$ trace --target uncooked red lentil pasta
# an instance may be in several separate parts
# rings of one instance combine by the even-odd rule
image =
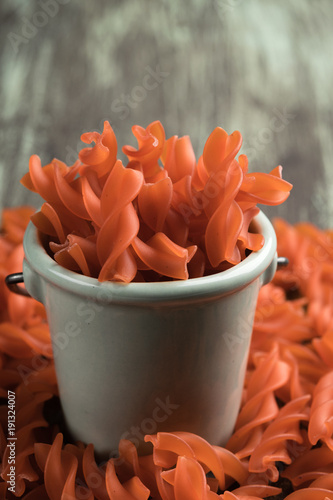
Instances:
[[[259,250],[264,243],[263,236],[254,232],[250,224],[259,211],[257,204],[276,205],[285,202],[293,185],[282,179],[282,167],[278,166],[269,173],[248,173],[248,162],[245,154],[236,158],[242,143],[241,134],[237,131],[230,135],[218,126],[208,138],[201,157],[196,161],[190,138],[173,136],[166,140],[162,124],[158,121],[151,123],[146,129],[136,125],[132,129],[139,148],[125,145],[122,149],[129,161],[125,167],[117,157],[117,140],[110,125],[106,120],[102,134],[95,132],[83,134],[81,138],[84,142],[95,142],[94,146],[80,150],[77,161],[70,167],[56,159],[43,167],[37,154],[30,158],[29,171],[21,181],[25,187],[40,194],[45,201],[40,211],[33,215],[32,220],[38,229],[49,237],[49,246],[55,260],[65,268],[105,281],[154,281],[168,279],[181,280],[223,270],[238,263],[246,257],[246,252]]]
[[[256,499],[317,500],[333,499],[333,452],[331,444],[333,357],[333,321],[332,300],[333,232],[320,230],[307,222],[293,226],[280,219],[275,222],[279,254],[289,257],[290,267],[277,271],[272,283],[262,288],[259,295],[240,412],[234,433],[226,447],[210,444],[200,437],[186,432],[160,433],[145,438],[153,444],[153,454],[138,457],[135,445],[126,439],[119,442],[119,458],[110,459],[107,463],[98,463],[91,444],[65,442],[59,426],[61,417],[56,418],[47,406],[58,401],[57,387],[45,309],[35,300],[11,294],[4,285],[4,276],[21,268],[23,256],[22,238],[33,209],[23,207],[3,211],[0,238],[0,391],[3,403],[0,407],[0,447],[1,465],[0,500],[24,499],[29,500],[59,500],[67,498],[96,500],[178,500],[197,499],[252,500]],[[86,240],[85,257],[88,268],[92,262],[89,251],[90,222],[71,212],[59,199],[50,201],[38,217],[57,245],[70,244],[68,229],[61,221],[59,213],[68,214],[71,221],[80,224],[81,234],[73,235]],[[95,134],[100,156],[90,164],[76,165],[75,169],[86,173],[90,188],[95,194],[89,206],[96,227],[102,227],[100,180],[107,174],[110,151]],[[7,402],[8,389],[16,394],[16,495],[8,491]],[[163,219],[169,220],[169,235],[174,234],[174,243],[184,248],[187,240],[185,226],[180,225],[172,234],[172,220],[180,215],[172,205],[167,216],[161,209],[155,220],[146,216],[147,239],[137,236],[145,243],[160,231]],[[186,145],[173,140],[169,144],[168,162],[179,162]],[[151,178],[156,174],[149,148],[140,152],[145,158],[145,171]],[[200,159],[196,172],[195,186],[204,185],[206,178]],[[156,189],[168,204],[166,184]],[[135,263],[144,274],[146,263],[135,255]],[[139,129],[136,133],[142,142],[139,149],[146,145],[145,132]],[[206,216],[205,212],[191,228],[194,234]],[[153,189],[142,202],[149,205],[156,195]],[[108,144],[115,144],[111,129],[107,128]],[[45,174],[52,179],[54,166],[46,169]],[[238,145],[235,138],[230,142],[228,152]],[[189,153],[186,175],[190,175],[191,157]],[[69,172],[63,164],[59,164],[60,172]],[[71,170],[65,181],[76,178]],[[185,192],[185,184],[178,191],[182,197]],[[129,188],[129,198],[134,194]],[[89,151],[83,154],[89,159]]]

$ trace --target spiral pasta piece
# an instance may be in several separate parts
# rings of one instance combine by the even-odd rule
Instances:
[[[76,179],[72,182],[68,182],[61,174],[60,170],[56,164],[54,171],[54,177],[55,187],[58,193],[60,199],[64,206],[73,214],[81,219],[88,220],[90,219],[89,213],[87,211],[85,207],[82,195],[82,179],[80,178]]]
[[[164,234],[175,243],[180,246],[185,247],[187,243],[193,241],[189,235],[189,228],[181,215],[178,213],[171,207],[167,215],[163,229]]]
[[[57,244],[53,242],[50,242],[50,248],[54,254],[54,258],[59,264],[68,269],[76,268],[86,276],[97,277],[99,270],[96,248],[95,238],[85,238],[71,234],[67,236],[65,243],[61,244]]]
[[[62,176],[68,173],[68,167],[58,160],[54,160],[49,164],[43,167],[42,167],[40,158],[36,155],[32,155],[29,161],[29,171],[21,180],[22,184],[29,189],[40,194],[45,201],[51,204],[60,205],[62,204],[61,200],[55,187],[55,168],[58,167]]]
[[[196,251],[197,247],[193,245],[187,248],[183,248],[173,242],[163,233],[156,233],[152,238],[145,243],[136,236],[132,242],[132,246],[139,259],[151,269],[162,275],[177,279],[187,279],[188,275],[187,264],[191,259]]]
[[[176,432],[172,433],[159,433],[155,436],[146,436],[145,440],[153,443],[154,447],[153,457],[155,464],[165,468],[173,467],[176,464],[177,456],[185,456],[190,458],[194,458],[205,465],[207,469],[213,472],[214,476],[218,479],[220,488],[223,489],[225,484],[223,465],[219,456],[211,445],[205,440],[194,434],[187,432]]]
[[[331,474],[322,475],[324,476],[319,477],[312,482],[310,486],[312,488],[321,488],[328,489],[333,491],[333,473],[329,473]]]
[[[200,211],[197,206],[196,196],[200,196],[201,194],[194,191],[192,187],[192,179],[190,175],[188,175],[183,177],[178,181],[173,184],[172,207],[180,214],[185,218],[185,220],[189,223],[191,216],[196,215],[200,215]]]
[[[329,368],[333,370],[333,330],[329,329],[321,338],[315,338],[311,341],[314,348],[320,357]]]
[[[330,317],[332,317],[332,288],[331,277],[333,261],[333,243],[328,230],[324,231],[320,230],[309,223],[298,224],[293,226],[278,218],[275,222],[275,230],[277,234],[278,242],[278,252],[282,252],[289,259],[290,263],[287,270],[281,270],[276,273],[275,282],[288,289],[291,287],[297,287],[302,295],[306,296],[310,300],[309,309],[311,316],[315,310],[315,326],[317,326],[317,319],[327,315],[323,310],[326,306],[330,306]],[[321,336],[324,332],[319,331]]]
[[[114,463],[111,459],[107,464],[106,473],[106,487],[110,500],[116,500],[120,499],[125,500],[148,500],[150,492],[147,487],[143,485],[143,484],[137,476],[132,477],[127,481],[121,484],[116,474]]]
[[[286,497],[286,500],[333,500],[333,494],[332,490],[330,490],[319,488],[314,488],[310,487],[306,489],[302,489],[292,493]]]
[[[104,185],[101,195],[101,214],[104,220],[105,220],[112,215],[115,215],[123,209],[133,201],[139,193],[143,185],[144,180],[141,172],[130,168],[125,168],[120,160],[117,160]]]
[[[270,496],[277,495],[281,494],[281,489],[276,487],[257,484],[259,485],[250,485],[242,486],[233,490],[232,492],[225,492],[221,497],[222,499],[227,500],[260,500]]]
[[[102,178],[106,174],[113,168],[117,158],[117,141],[113,130],[108,121],[105,121],[102,135],[97,132],[86,133],[81,135],[81,140],[86,143],[96,142],[92,148],[85,148],[79,152],[79,158],[83,165],[80,168],[80,172],[83,176],[87,176],[93,172],[96,172],[98,178]]]
[[[197,460],[190,457],[183,456],[179,456],[177,460],[176,468],[162,473],[162,478],[173,486],[173,491],[175,500],[191,500],[195,499],[202,500],[216,500],[220,497],[216,493],[212,492],[208,486],[206,476],[202,467]]]
[[[332,439],[333,431],[333,372],[332,370],[320,379],[314,390],[309,423],[308,433],[310,442],[314,445],[321,439],[333,452],[333,437]]]
[[[155,232],[162,232],[166,218],[170,209],[173,192],[173,186],[170,178],[168,177],[155,183],[148,183],[143,185],[138,197],[138,203],[139,211],[143,221]]]
[[[249,462],[249,472],[266,472],[272,482],[276,482],[279,477],[279,472],[275,465],[277,461],[287,463],[291,463],[291,458],[288,452],[287,443],[293,441],[297,443],[303,443],[303,438],[300,431],[299,425],[301,421],[307,421],[309,417],[305,408],[310,399],[310,394],[287,403],[279,412],[275,420],[268,425],[263,434],[260,442],[252,452]]]
[[[174,136],[165,141],[164,149],[161,155],[161,160],[168,175],[173,183],[176,183],[186,176],[192,177],[196,163],[195,155],[193,149],[189,136],[180,137]]]
[[[15,425],[16,429],[15,452],[15,490],[18,496],[22,495],[26,488],[25,480],[31,482],[35,481],[39,478],[30,461],[30,456],[33,455],[33,450],[35,438],[34,431],[41,427],[46,427],[47,423],[42,415],[44,402],[50,398],[52,394],[44,393],[33,394],[23,386],[16,392],[16,416]],[[10,472],[11,461],[10,448],[6,446],[2,459],[2,467],[1,476],[5,481]]]
[[[236,201],[262,203],[268,205],[278,205],[284,202],[289,196],[292,185],[282,179],[282,167],[278,166],[268,174],[258,172],[245,175],[248,182],[242,184],[239,193]]]
[[[97,194],[92,185],[90,180],[93,176],[87,176],[82,178],[82,196],[85,207],[90,216],[91,220],[97,227],[101,227],[102,223],[103,223],[103,219],[101,211],[101,201],[100,196],[101,198],[102,189],[99,189]],[[97,179],[94,176],[93,179]]]
[[[142,166],[145,178],[147,180],[160,172],[161,168],[158,163],[158,161],[163,151],[165,140],[165,134],[163,126],[159,121],[152,122],[146,129],[139,126],[133,126],[132,131],[138,142],[138,148],[137,150],[131,146],[124,146],[122,150],[129,160],[139,160]]]
[[[35,454],[38,465],[43,470],[44,474],[45,488],[50,500],[57,500],[63,498],[70,498],[74,500],[80,500],[84,489],[84,498],[90,500],[94,500],[92,492],[83,486],[78,487],[75,482],[78,465],[78,459],[72,454],[62,449],[63,436],[60,432],[56,437],[52,445],[39,444],[35,445]]]
[[[117,268],[116,262],[124,253],[133,242],[139,230],[139,219],[131,202],[118,213],[114,215],[111,214],[106,220],[100,230],[97,237],[96,248],[99,261],[102,266],[98,278],[101,281],[114,279],[116,274],[121,275],[121,269]],[[136,272],[136,265],[134,259],[127,253],[129,259],[133,270],[130,281],[133,279]],[[125,275],[123,281],[127,281]]]
[[[290,374],[290,369],[286,362],[279,360],[278,351],[275,346],[270,353],[258,361],[258,365],[249,379],[246,391],[246,401],[241,410],[237,419],[234,434],[229,440],[226,447],[235,453],[238,457],[243,458],[250,455],[260,441],[262,434],[262,425],[270,421],[276,417],[278,413],[278,406],[274,395],[274,391],[281,387],[288,381]]]
[[[5,399],[8,395],[8,390],[13,386],[17,386],[21,381],[20,375],[17,371],[17,370],[0,367],[0,397]],[[1,450],[0,453],[1,455]]]
[[[127,477],[130,470],[130,474],[139,478],[144,485],[148,487],[150,494],[153,498],[159,498],[159,492],[156,480],[156,475],[157,473],[155,464],[154,464],[152,455],[138,457],[137,447],[129,440],[121,439],[119,442],[119,460],[115,459],[114,462],[117,474],[119,478],[123,477]]]
[[[63,227],[69,225],[82,235],[88,235],[91,231],[89,225],[86,220],[87,214],[81,200],[82,195],[70,186],[67,180],[72,167],[68,167],[60,161],[55,159],[48,165],[42,167],[40,159],[37,155],[33,155],[30,159],[29,166],[29,183],[26,182],[25,177],[21,180],[22,184],[36,192],[38,192],[57,214],[60,221]],[[71,198],[71,193],[75,193],[75,199],[79,204],[79,209],[77,209],[75,204]],[[82,219],[80,215],[86,216]],[[61,197],[57,193],[61,192]],[[30,188],[30,182],[33,187]]]
[[[221,172],[226,171],[240,149],[242,144],[242,136],[237,130],[229,136],[226,131],[217,126],[207,139],[203,152],[203,162],[209,174],[217,171]]]
[[[236,194],[240,186],[243,175],[238,163],[234,163],[228,171],[226,175],[226,184],[222,191],[223,195],[222,202],[214,212],[209,220],[205,234],[205,240],[207,255],[209,260],[213,267],[215,267],[225,260],[234,264],[239,263],[241,259],[238,247],[236,245],[238,239],[244,222],[243,213],[235,199]]]
[[[41,233],[44,234],[55,237],[59,240],[60,243],[64,243],[66,238],[64,228],[56,210],[48,203],[44,203],[42,206],[40,211],[32,215],[31,219],[34,224]]]
[[[23,207],[7,208],[2,210],[1,219],[1,226],[2,232],[1,243],[7,242],[10,244],[18,245],[22,243],[25,230],[31,217],[35,211],[33,207],[27,206],[21,206]],[[0,260],[7,252],[2,248]]]
[[[84,451],[82,461],[82,466],[84,478],[86,482],[87,486],[92,492],[94,496],[98,500],[109,500],[109,498],[106,487],[105,478],[105,471],[98,467],[95,460],[94,453],[94,449],[92,444],[89,444]]]
[[[310,340],[316,335],[311,319],[305,312],[302,302],[292,302],[284,300],[282,303],[272,303],[261,306],[260,297],[255,316],[254,327],[254,331],[255,341],[259,341],[259,337],[266,337],[275,338],[279,334],[279,338],[289,342],[302,342]]]
[[[293,461],[281,474],[281,476],[290,480],[294,487],[298,487],[309,484],[310,481],[313,481],[332,471],[333,463],[333,452],[326,445],[321,446],[323,447],[311,449],[305,453],[301,453],[296,456]]]

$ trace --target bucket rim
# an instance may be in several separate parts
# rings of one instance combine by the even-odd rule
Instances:
[[[129,283],[113,282],[100,282],[95,278],[88,277],[62,267],[47,253],[40,240],[37,229],[30,220],[25,233],[23,242],[24,252],[23,275],[37,275],[42,281],[93,301],[102,302],[156,303],[181,301],[186,299],[195,300],[230,294],[248,285],[258,278],[262,276],[272,263],[275,271],[276,265],[276,252],[277,242],[274,229],[270,221],[261,210],[254,218],[253,222],[258,232],[264,236],[264,246],[259,250],[253,252],[238,264],[227,270],[198,278],[190,278],[186,280],[177,280],[161,282],[133,282]],[[24,280],[28,291],[30,279]]]

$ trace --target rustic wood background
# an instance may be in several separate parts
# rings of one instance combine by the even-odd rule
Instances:
[[[132,141],[130,129],[136,123],[144,126],[156,119],[162,120],[168,136],[189,134],[198,156],[209,133],[219,124],[229,132],[239,129],[244,137],[243,152],[248,154],[252,170],[268,171],[281,163],[284,168],[284,177],[295,184],[292,195],[283,206],[264,210],[270,216],[282,216],[291,222],[308,220],[322,227],[333,227],[333,116],[332,99],[333,77],[333,0],[192,0],[188,1],[146,0],[89,1],[85,0],[1,0],[0,79],[0,143],[0,206],[9,206],[26,203],[40,204],[40,200],[20,186],[19,179],[27,171],[29,156],[37,152],[45,165],[55,156],[71,164],[83,144],[79,139],[82,132],[102,129],[104,119],[110,120],[121,145]]]

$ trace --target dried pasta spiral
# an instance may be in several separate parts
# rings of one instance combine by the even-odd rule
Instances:
[[[241,458],[249,456],[253,451],[260,441],[263,431],[263,424],[275,419],[278,414],[278,406],[275,398],[274,391],[286,384],[290,375],[290,369],[286,362],[280,361],[277,346],[275,346],[267,356],[260,355],[257,361],[257,365],[253,372],[250,376],[248,381],[245,393],[245,402],[240,411],[236,424],[234,433],[227,443],[227,448],[234,452]]]
[[[276,482],[279,477],[279,472],[275,465],[275,462],[291,463],[291,458],[288,452],[287,445],[292,442],[303,443],[303,438],[299,426],[301,421],[307,421],[309,417],[306,407],[310,399],[310,394],[296,399],[295,399],[283,406],[274,420],[268,425],[263,434],[260,443],[256,446],[251,455],[249,462],[249,470],[252,472],[267,472],[271,481]]]
[[[314,446],[318,441],[320,439],[325,442],[328,447],[333,451],[333,441],[332,437],[333,433],[333,372],[332,370],[320,379],[313,392],[313,402],[312,400],[308,432],[310,441]]]

